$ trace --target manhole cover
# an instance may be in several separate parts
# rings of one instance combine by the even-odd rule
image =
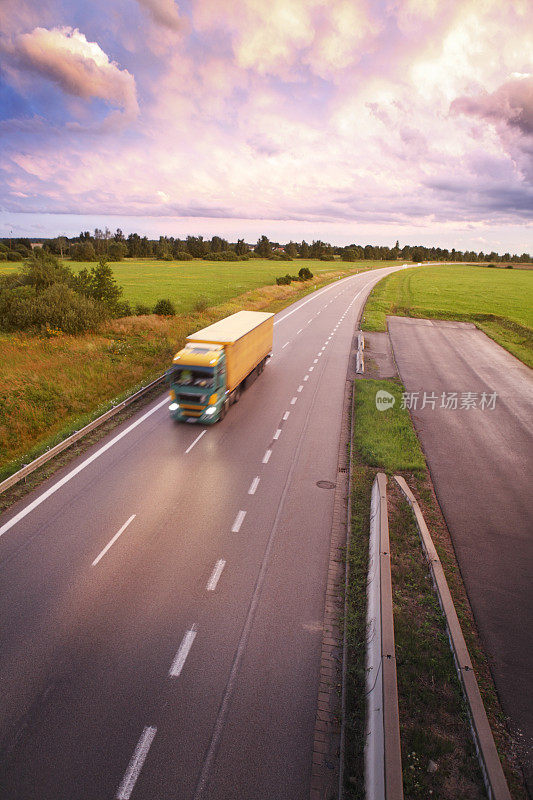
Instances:
[[[335,488],[335,483],[325,480],[321,480],[316,483],[316,485],[320,488],[331,489]]]

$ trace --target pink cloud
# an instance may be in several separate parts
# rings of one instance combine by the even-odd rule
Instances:
[[[126,70],[121,70],[116,63],[110,61],[107,55],[96,42],[89,42],[79,30],[68,27],[48,29],[37,27],[30,33],[18,34],[2,42],[2,50],[16,69],[35,73],[59,86],[65,93],[83,99],[98,98],[120,107],[124,116],[128,118],[136,117],[139,111],[134,77]]]

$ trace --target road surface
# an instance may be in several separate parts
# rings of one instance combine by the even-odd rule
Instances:
[[[387,268],[349,278],[322,289],[276,315],[274,358],[220,424],[207,428],[172,423],[164,395],[118,428],[0,518],[0,796],[5,800],[102,800],[115,798],[197,800],[201,798],[308,799],[333,501],[333,492],[316,487],[319,480],[335,481],[345,378],[353,328],[371,285],[393,269]]]
[[[436,493],[448,525],[471,606],[492,669],[497,691],[513,732],[517,734],[529,789],[533,797],[531,746],[533,739],[533,672],[530,667],[533,650],[533,503],[532,480],[533,439],[533,372],[471,324],[388,317],[388,327],[399,372],[406,389],[412,417],[428,461]]]

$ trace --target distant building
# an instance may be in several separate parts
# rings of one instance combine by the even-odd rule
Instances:
[[[41,242],[31,242],[30,245],[32,249],[32,250],[36,248],[41,248],[43,247],[43,243]]]

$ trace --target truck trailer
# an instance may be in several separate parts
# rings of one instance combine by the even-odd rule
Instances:
[[[170,413],[175,421],[199,422],[205,424],[213,424],[224,417],[231,404],[237,402],[247,380],[261,373],[272,350],[273,336],[273,314],[262,312],[240,311],[187,337],[185,347],[174,356],[172,367],[166,372],[170,390]]]

